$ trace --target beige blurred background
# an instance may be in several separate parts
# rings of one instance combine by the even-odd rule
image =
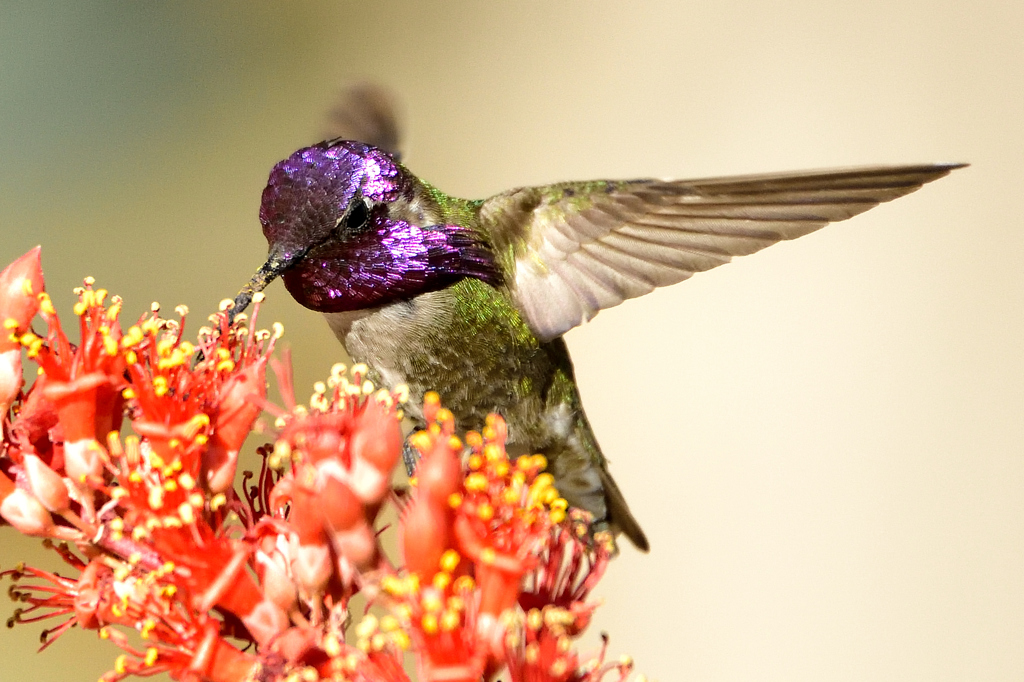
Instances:
[[[268,170],[280,158],[320,137],[324,113],[342,82],[371,77],[393,87],[405,101],[410,168],[454,195],[482,197],[516,185],[606,177],[684,177],[878,163],[969,160],[973,166],[893,204],[611,310],[567,336],[589,413],[618,480],[651,538],[650,556],[625,548],[599,590],[606,602],[587,643],[607,629],[613,653],[628,652],[651,679],[709,681],[1024,680],[1024,228],[1020,198],[1024,177],[1024,5],[1005,0],[824,3],[805,0],[702,2],[335,2],[4,2],[0,6],[0,256],[4,263],[41,242],[49,289],[63,314],[70,314],[72,288],[87,274],[126,298],[131,317],[157,302],[190,305],[198,321],[245,282],[266,252],[255,214]],[[87,633],[73,632],[36,657],[37,626],[0,631],[0,681],[91,682],[110,666],[118,651]],[[320,318],[296,306],[279,284],[272,287],[264,321],[282,320],[297,360],[300,388],[324,376],[341,354]],[[33,545],[3,530],[0,567],[34,554]]]

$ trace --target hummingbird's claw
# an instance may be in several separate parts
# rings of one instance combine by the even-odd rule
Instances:
[[[415,473],[420,456],[419,451],[406,439],[403,445],[402,457],[405,467],[407,475],[411,478]]]

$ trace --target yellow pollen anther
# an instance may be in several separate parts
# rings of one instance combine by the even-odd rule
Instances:
[[[193,507],[187,503],[183,503],[178,506],[178,513],[181,519],[185,523],[190,524],[195,521],[195,517]]]
[[[342,652],[341,644],[337,636],[332,633],[329,633],[323,639],[322,644],[324,652],[331,658],[337,658]]]
[[[366,614],[356,627],[355,632],[358,638],[369,638],[378,630],[378,620],[373,614]]]
[[[108,355],[112,357],[117,355],[118,350],[118,346],[116,341],[108,335],[103,337],[104,350]]]
[[[424,610],[428,612],[436,612],[441,610],[443,606],[441,599],[436,593],[430,592],[424,595],[421,601],[421,604]]]
[[[553,485],[554,479],[552,475],[548,473],[540,473],[535,479],[531,487],[538,489],[545,488]]]
[[[422,452],[426,452],[430,448],[431,442],[430,435],[424,431],[419,431],[409,436],[409,443]]]
[[[472,454],[468,459],[467,463],[469,468],[474,471],[479,470],[483,464],[483,458],[477,454]]]
[[[483,474],[475,472],[468,475],[465,479],[465,488],[471,492],[481,492],[487,489],[488,484],[487,477]]]
[[[540,630],[543,625],[543,617],[539,609],[533,607],[527,614],[526,623],[529,628],[535,631]]]
[[[458,552],[453,549],[448,549],[443,554],[440,560],[440,567],[441,569],[450,573],[453,572],[458,565],[461,558]]]
[[[514,505],[520,501],[521,497],[521,493],[518,486],[513,485],[506,488],[502,493],[502,500],[505,504]]]
[[[440,621],[441,630],[449,632],[455,630],[459,625],[461,621],[459,614],[452,611],[444,611]]]
[[[493,506],[486,502],[483,502],[477,509],[477,514],[480,519],[484,521],[490,521],[494,516],[494,510]]]
[[[451,583],[451,577],[449,573],[443,572],[437,572],[432,579],[432,584],[435,589],[442,591]]]
[[[234,300],[227,298],[220,300],[218,305],[218,309],[222,312],[226,312],[232,308],[234,304]]]
[[[480,551],[480,558],[481,562],[487,565],[493,564],[495,560],[496,556],[495,550],[491,547],[487,547]]]
[[[436,615],[432,613],[426,613],[421,620],[421,627],[425,634],[430,635],[436,634],[438,630],[438,620]]]
[[[114,669],[117,674],[122,675],[126,674],[127,670],[127,661],[128,659],[126,654],[120,654],[115,660]]]
[[[147,666],[153,666],[156,662],[158,658],[158,650],[154,647],[152,647],[147,649],[146,655],[144,661]]]
[[[386,575],[381,580],[381,590],[392,596],[398,597],[403,595],[404,582],[400,579],[391,575]]]
[[[473,578],[469,576],[462,576],[456,580],[453,586],[453,590],[457,593],[462,594],[467,594],[472,592],[475,588],[475,582]]]
[[[409,649],[411,642],[409,635],[403,631],[398,630],[390,634],[390,636],[394,645],[400,649],[405,650]]]
[[[448,499],[449,506],[453,508],[458,508],[463,503],[463,498],[461,494],[456,492],[451,494]]]

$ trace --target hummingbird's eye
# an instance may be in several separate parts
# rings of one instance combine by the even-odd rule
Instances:
[[[363,197],[354,201],[347,214],[341,222],[341,224],[346,231],[351,230],[357,230],[365,226],[369,217],[369,201]]]

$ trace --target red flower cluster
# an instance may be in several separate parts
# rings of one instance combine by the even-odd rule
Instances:
[[[308,408],[294,404],[289,366],[269,358],[281,330],[257,331],[254,319],[215,313],[194,344],[182,338],[187,309],[176,309],[179,320],[163,319],[157,306],[125,330],[120,321],[121,301],[87,280],[77,292],[78,345],[67,338],[46,293],[37,248],[0,273],[0,401],[4,416],[0,461],[0,518],[23,533],[43,537],[75,573],[71,578],[23,566],[3,573],[17,582],[9,593],[21,603],[10,623],[58,619],[60,624],[44,632],[44,648],[73,626],[96,630],[123,650],[103,682],[166,671],[185,682],[404,681],[403,652],[411,650],[423,682],[493,680],[505,670],[511,680],[596,682],[612,672],[625,679],[631,663],[581,660],[571,644],[591,619],[594,606],[586,601],[611,556],[610,540],[589,536],[586,514],[566,508],[540,455],[510,461],[504,450],[505,422],[493,415],[482,432],[455,436],[453,419],[434,394],[426,398],[427,428],[408,439],[422,457],[410,489],[396,489],[390,479],[402,455],[401,394],[374,389],[363,366],[334,368],[328,382],[318,385]],[[234,489],[239,449],[264,409],[276,414],[274,445],[260,448],[264,466],[239,496]],[[379,544],[378,514],[388,503],[398,505],[401,556],[396,566]],[[367,615],[351,628],[350,599],[359,592],[386,615]],[[286,410],[266,403],[266,370],[270,363],[279,377]],[[22,391],[22,348],[40,368],[34,384]],[[30,325],[38,313],[46,324],[45,334],[33,332]],[[132,434],[120,436],[125,418]]]

